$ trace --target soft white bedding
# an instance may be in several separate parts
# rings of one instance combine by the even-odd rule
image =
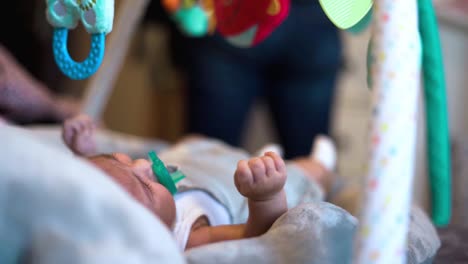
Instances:
[[[46,141],[28,131],[0,124],[0,263],[14,263],[19,259],[26,259],[33,263],[161,263],[254,263],[258,264],[283,263],[348,263],[351,258],[352,240],[357,224],[356,219],[340,208],[321,202],[301,205],[291,210],[278,220],[268,233],[258,238],[220,243],[193,249],[184,254],[178,250],[169,230],[118,186],[96,169],[58,148],[51,147]],[[408,251],[408,263],[429,263],[441,244],[436,233],[425,214],[415,209],[412,213]]]
[[[185,262],[169,232],[160,222],[144,208],[138,204],[117,185],[99,171],[82,161],[40,142],[26,132],[19,129],[0,125],[0,263],[12,263],[19,258],[31,258],[33,263],[89,263],[181,263]]]

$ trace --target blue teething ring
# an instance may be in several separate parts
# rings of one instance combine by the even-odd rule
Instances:
[[[96,34],[92,34],[91,38],[91,48],[87,59],[82,62],[77,62],[72,59],[69,54],[67,45],[68,35],[68,29],[64,28],[57,28],[54,30],[53,43],[53,51],[55,60],[60,70],[71,79],[78,80],[86,79],[93,75],[99,68],[103,60],[105,51],[105,33]]]

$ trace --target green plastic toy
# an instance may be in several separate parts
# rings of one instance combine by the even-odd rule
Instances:
[[[432,1],[428,0],[418,0],[419,24],[421,39],[423,46],[423,55],[422,59],[423,63],[424,88],[426,111],[426,117],[428,152],[428,161],[429,171],[433,222],[438,226],[445,226],[449,224],[451,216],[451,162],[448,114],[446,94],[446,86],[442,53],[436,16]]]
[[[373,0],[319,0],[320,3],[324,11],[332,22],[339,28],[344,30],[348,30],[365,20],[371,10],[373,4]]]
[[[157,181],[169,190],[169,192],[173,195],[177,194],[177,189],[176,184],[180,181],[186,177],[181,171],[176,168],[172,166],[166,167],[163,162],[159,159],[154,151],[149,152],[149,157],[152,163],[152,169]]]
[[[208,32],[209,23],[208,18],[201,6],[197,5],[192,5],[194,6],[179,9],[178,11],[173,14],[173,18],[177,21],[180,29],[186,34],[193,37],[200,37],[206,35]]]

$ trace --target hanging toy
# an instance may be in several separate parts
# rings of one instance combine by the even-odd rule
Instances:
[[[53,42],[53,50],[55,60],[60,70],[71,79],[76,80],[80,80],[87,79],[97,71],[101,64],[104,57],[106,35],[112,31],[114,12],[114,0],[47,0],[47,18],[50,24],[54,27]],[[67,45],[68,37],[68,31],[75,28],[80,20],[91,37],[90,50],[88,57],[82,62],[77,62],[73,60],[69,54]]]
[[[162,4],[169,13],[178,26],[181,31],[187,35],[193,37],[201,37],[207,35],[210,31],[212,32],[214,27],[213,20],[212,12],[207,8],[210,6],[205,4],[209,1],[185,0],[163,0]]]
[[[400,0],[375,0],[375,9],[371,53],[375,61],[371,64],[372,86],[372,114],[369,138],[369,153],[362,211],[360,215],[360,224],[358,229],[353,264],[381,264],[385,263],[400,264],[406,263],[407,238],[409,226],[416,151],[418,99],[420,84],[421,60],[421,43],[418,30],[418,13],[416,1]]]
[[[217,30],[230,44],[240,47],[251,47],[256,45],[265,40],[288,16],[290,7],[290,0],[257,0],[253,1],[233,0],[214,0],[214,12],[217,23]]]
[[[441,47],[436,17],[432,1],[426,0],[417,0],[417,12],[422,49],[422,66],[426,114],[427,140],[428,151],[427,156],[428,160],[432,210],[432,218],[435,225],[440,226],[445,226],[450,222],[451,214],[451,179],[450,148],[448,126],[448,115],[446,95],[446,88]],[[320,0],[323,9],[332,22],[340,29],[356,32],[363,31],[371,19],[373,2],[369,0]],[[368,62],[368,76],[369,88],[374,85],[371,75],[370,68],[379,58],[369,52],[373,49],[374,35],[369,45]]]
[[[221,35],[231,44],[238,47],[251,47],[257,45],[268,37],[286,18],[289,12],[290,4],[290,0],[257,0],[253,1],[237,0],[163,0],[162,4],[176,22],[181,30],[183,32],[189,36],[200,37],[217,31]]]
[[[373,4],[373,0],[319,0],[320,3],[325,13],[336,27],[340,29],[358,33],[364,29],[370,24],[371,18],[371,12]]]

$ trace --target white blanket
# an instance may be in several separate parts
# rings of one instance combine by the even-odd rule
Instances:
[[[122,189],[99,171],[82,161],[53,148],[47,146],[30,136],[25,131],[0,124],[0,263],[15,263],[19,259],[31,259],[33,263],[66,263],[70,264],[79,263],[152,263],[180,263],[185,262],[170,233],[161,222],[135,201]]]
[[[49,264],[62,263],[72,264],[133,263],[211,263],[224,264],[245,263],[268,264],[295,263],[350,263],[353,237],[357,223],[356,219],[340,208],[323,202],[304,204],[293,209],[281,217],[265,235],[257,238],[212,244],[191,250],[183,254],[179,250],[170,232],[160,221],[134,200],[121,188],[98,170],[83,161],[45,143],[25,130],[0,124],[0,263],[13,264],[20,260],[31,260],[27,263]],[[436,232],[425,214],[418,210],[413,210],[407,251],[408,263],[429,263],[441,245]]]

